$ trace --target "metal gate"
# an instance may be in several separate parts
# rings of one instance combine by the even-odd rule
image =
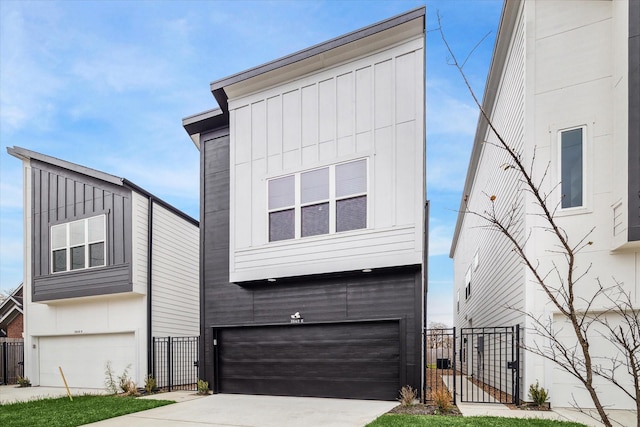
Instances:
[[[507,327],[461,328],[460,332],[459,359],[461,380],[459,386],[459,394],[461,402],[504,403],[520,404],[519,369],[519,325]]]
[[[4,341],[0,342],[0,384],[16,384],[19,377],[24,377],[24,343],[21,341]]]
[[[199,343],[199,336],[193,337],[153,337],[153,344],[152,367],[151,374],[155,378],[158,388],[169,391],[176,390],[197,390],[198,373]]]
[[[479,403],[499,403],[520,404],[519,368],[520,364],[519,325],[506,327],[462,328],[458,332],[456,328],[442,329],[425,329],[425,352],[426,374],[424,395],[425,401],[432,401],[448,397],[455,405],[458,398],[460,402]]]

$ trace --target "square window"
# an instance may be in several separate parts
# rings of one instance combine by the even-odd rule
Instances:
[[[365,159],[335,166],[336,192],[336,197],[343,197],[367,192],[367,164]]]
[[[105,220],[104,216],[99,216],[97,217],[89,218],[87,222],[88,222],[88,241],[91,242],[99,241],[103,241],[105,237]]]
[[[295,180],[293,175],[276,179],[269,181],[268,190],[269,195],[268,204],[268,209],[278,209],[293,206],[295,203]]]
[[[269,215],[269,241],[277,241],[289,239],[293,239],[295,236],[295,213],[294,209],[282,210],[284,211],[271,212]]]
[[[367,197],[365,196],[350,198],[336,201],[336,231],[339,232],[366,228],[367,208]]]
[[[329,202],[303,207],[301,212],[302,218],[302,237],[304,237],[329,233]]]
[[[69,241],[70,239],[69,245],[73,246],[76,245],[83,244],[85,241],[85,221],[77,221],[69,224]]]
[[[329,167],[317,170],[306,172],[301,174],[301,203],[307,203],[325,200],[329,199]]]

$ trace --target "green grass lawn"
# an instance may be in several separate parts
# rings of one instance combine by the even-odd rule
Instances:
[[[539,419],[525,419],[492,417],[476,417],[444,416],[428,415],[424,416],[414,415],[407,415],[385,414],[366,426],[367,427],[585,427],[583,424]]]
[[[0,405],[0,426],[5,427],[31,426],[65,427],[77,426],[110,418],[170,404],[176,402],[164,400],[138,399],[131,397],[86,395],[74,397],[72,402],[66,397],[62,398],[48,399]]]

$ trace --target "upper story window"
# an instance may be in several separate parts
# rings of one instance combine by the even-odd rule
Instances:
[[[270,180],[268,186],[269,241],[276,241],[367,228],[367,162],[365,158],[355,161],[330,166]]]
[[[561,209],[581,207],[585,205],[584,194],[585,194],[584,163],[584,154],[585,148],[584,137],[585,127],[577,128],[566,130],[560,132],[560,165],[561,187]]]
[[[106,233],[105,214],[93,217],[57,225],[51,227],[51,266],[52,273],[83,269],[105,265],[106,252],[105,237]]]

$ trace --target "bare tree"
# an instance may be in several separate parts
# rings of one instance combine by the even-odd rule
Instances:
[[[450,64],[457,69],[496,142],[484,142],[493,145],[505,153],[509,161],[502,168],[505,173],[516,173],[521,190],[530,194],[538,211],[536,215],[541,219],[541,229],[553,237],[555,244],[547,250],[558,255],[563,264],[552,262],[550,266],[545,266],[537,260],[531,258],[525,250],[531,231],[523,239],[517,232],[518,227],[517,206],[508,200],[503,200],[499,195],[485,193],[488,208],[483,211],[471,210],[467,202],[464,213],[480,217],[489,229],[497,231],[503,235],[531,274],[534,282],[559,314],[570,326],[575,343],[560,337],[551,320],[523,310],[511,307],[531,319],[534,331],[544,339],[525,347],[528,351],[547,359],[579,381],[588,393],[597,411],[599,418],[605,426],[612,426],[612,421],[606,411],[600,394],[595,390],[594,377],[598,376],[607,380],[636,402],[637,424],[640,427],[640,317],[638,309],[634,307],[630,296],[619,283],[604,288],[596,277],[598,288],[587,296],[575,286],[580,282],[588,279],[591,266],[580,268],[575,260],[582,250],[594,244],[590,239],[594,229],[581,236],[570,236],[559,224],[554,215],[558,207],[553,205],[550,197],[553,191],[559,191],[557,186],[553,187],[550,193],[543,190],[542,184],[547,178],[548,164],[541,177],[534,178],[535,148],[530,165],[525,165],[522,154],[512,141],[505,140],[474,92],[463,69],[466,62],[486,36],[475,46],[464,61],[459,61],[447,41],[438,15],[438,29],[450,56]],[[604,337],[616,346],[621,356],[596,357],[591,345],[595,336]],[[630,375],[635,386],[635,392],[630,391],[621,380],[621,375]],[[613,317],[617,318],[618,322],[611,322]]]
[[[430,348],[447,348],[445,349],[453,348],[453,335],[449,326],[442,322],[432,321],[428,323],[427,338],[427,342]]]

